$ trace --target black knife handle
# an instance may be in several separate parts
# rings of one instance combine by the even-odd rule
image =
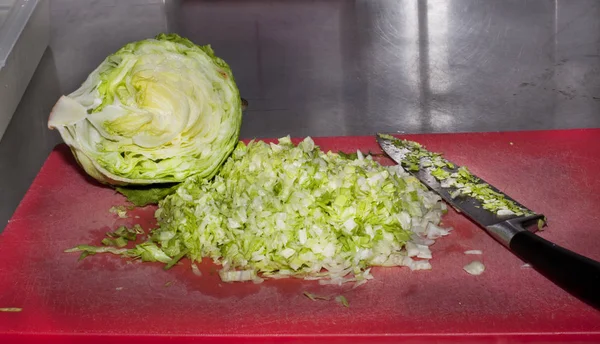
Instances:
[[[591,259],[566,249],[544,239],[528,231],[520,231],[511,238],[509,245],[510,249],[518,256],[543,275],[576,297],[594,307],[600,310],[600,263]]]

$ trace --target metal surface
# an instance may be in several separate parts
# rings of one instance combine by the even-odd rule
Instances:
[[[503,223],[509,220],[519,220],[515,223],[529,222],[532,218],[525,216],[517,216],[516,214],[500,216],[483,208],[483,203],[475,198],[467,195],[461,195],[457,197],[452,197],[452,194],[457,191],[457,187],[444,187],[431,173],[431,169],[427,168],[421,168],[415,171],[404,169],[409,173],[417,178],[430,189],[438,194],[448,203],[471,219],[482,227],[487,229],[497,224]],[[405,156],[408,151],[406,147],[402,149],[398,147],[390,140],[377,135],[377,141],[384,152],[397,163],[401,165],[406,162]],[[526,213],[536,213],[519,202],[476,175],[472,175],[482,183],[488,184],[492,191],[502,194],[506,200],[514,202],[519,207]],[[451,169],[446,166],[445,170],[451,173],[458,172],[460,166],[452,162],[455,167]],[[543,218],[543,215],[538,215],[534,219]]]
[[[510,248],[510,243],[514,236],[519,233],[527,230],[525,224],[532,224],[543,218],[543,216],[537,215],[532,216],[516,218],[497,223],[486,227],[486,231],[493,237],[498,241],[508,248]],[[530,231],[534,231],[536,227],[532,226],[527,227],[534,229]]]
[[[249,102],[242,129],[242,137],[354,135],[399,130],[406,132],[448,132],[595,127],[600,125],[600,2],[593,0],[539,0],[521,1],[431,0],[427,1],[367,0],[216,1],[108,0],[49,0],[51,4],[52,40],[0,145],[0,223],[5,224],[53,146],[60,141],[57,133],[46,130],[46,119],[51,107],[60,95],[73,91],[104,57],[129,41],[146,38],[164,31],[178,32],[201,44],[209,43],[232,67],[243,97]]]

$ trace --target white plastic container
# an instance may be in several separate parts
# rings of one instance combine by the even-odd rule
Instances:
[[[0,139],[1,139],[30,81],[49,42],[50,33],[49,0],[0,0]]]

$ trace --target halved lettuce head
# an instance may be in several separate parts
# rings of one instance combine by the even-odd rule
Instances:
[[[230,68],[223,60],[216,56],[210,46],[199,46],[175,34],[161,34],[153,38],[127,44],[115,53],[107,57],[87,78],[80,88],[67,96],[62,96],[53,108],[48,124],[49,128],[58,129],[65,143],[69,145],[78,162],[88,174],[103,183],[117,185],[167,183],[180,182],[192,175],[207,178],[212,177],[237,144],[242,116],[241,99]]]

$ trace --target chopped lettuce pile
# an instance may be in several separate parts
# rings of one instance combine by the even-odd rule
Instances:
[[[115,252],[130,257],[137,257],[147,261],[158,261],[172,265],[185,256],[196,262],[207,256],[223,266],[219,274],[224,281],[260,281],[264,278],[298,277],[308,279],[322,279],[321,284],[354,282],[361,284],[371,278],[370,266],[407,266],[414,270],[430,268],[431,252],[428,247],[438,238],[450,232],[438,226],[446,207],[438,195],[429,191],[415,178],[409,175],[398,166],[384,167],[358,151],[355,160],[330,152],[322,152],[309,137],[295,146],[287,136],[274,143],[252,141],[247,145],[240,142],[213,180],[191,176],[160,203],[156,213],[159,227],[151,233],[151,240],[128,250]]]
[[[240,95],[229,66],[213,52],[210,46],[200,46],[175,34],[160,34],[155,38],[129,43],[105,59],[88,77],[79,89],[59,99],[53,109],[47,125],[59,131],[65,143],[69,145],[77,161],[89,175],[103,183],[114,185],[144,185],[180,182],[191,176],[211,179],[237,144],[242,115]],[[156,197],[155,193],[134,190],[140,204],[150,196]]]

